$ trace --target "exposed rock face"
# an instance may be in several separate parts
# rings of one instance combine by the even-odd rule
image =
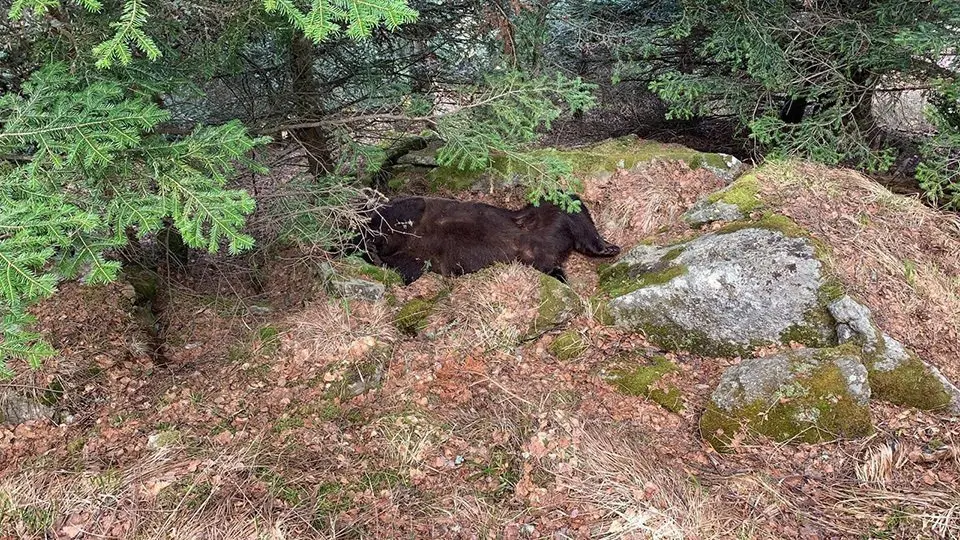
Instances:
[[[30,421],[44,419],[52,419],[54,415],[53,409],[35,401],[18,395],[8,390],[0,390],[0,424],[8,424],[15,425]]]
[[[770,357],[745,360],[724,373],[700,422],[702,436],[716,447],[724,448],[743,425],[756,432],[780,441],[796,440],[810,442],[829,440],[838,437],[857,437],[869,434],[873,430],[868,405],[871,394],[867,371],[857,355],[838,350],[802,349]]]
[[[793,341],[810,346],[827,346],[835,344],[834,323],[822,304],[821,291],[824,283],[821,264],[815,257],[813,247],[807,239],[791,237],[778,230],[759,228],[744,228],[727,233],[708,234],[682,245],[666,248],[639,246],[601,273],[601,287],[611,295],[610,310],[616,324],[644,332],[648,338],[663,347],[714,356],[731,356],[748,353],[757,346]]]
[[[712,202],[708,200],[700,200],[684,214],[683,218],[691,227],[699,227],[711,223],[719,221],[731,222],[739,220],[745,217],[738,206],[722,201],[718,201]]]
[[[713,154],[723,161],[723,165],[719,165],[713,162],[704,162],[702,166],[715,174],[721,179],[728,184],[734,181],[747,169],[746,165],[734,156],[722,153]]]
[[[935,367],[922,360],[895,339],[879,329],[872,323],[870,310],[847,295],[829,304],[828,309],[837,322],[837,332],[839,341],[859,348],[870,374],[870,382],[874,389],[875,397],[895,404],[925,409],[938,409],[947,408],[955,412],[960,412],[960,390]]]

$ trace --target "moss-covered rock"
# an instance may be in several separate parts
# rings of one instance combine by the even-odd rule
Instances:
[[[572,360],[582,355],[588,349],[588,344],[581,334],[575,330],[568,330],[558,335],[547,349],[559,360]]]
[[[762,203],[760,196],[760,184],[755,174],[748,174],[743,176],[727,187],[707,197],[707,201],[713,203],[721,202],[730,205],[735,206],[741,214],[747,215],[761,207]]]
[[[349,258],[339,260],[332,264],[324,264],[320,266],[318,272],[327,292],[337,297],[374,301],[378,301],[384,297],[387,287],[403,284],[402,278],[393,270],[372,265],[359,259]]]
[[[542,154],[552,155],[570,160],[576,175],[585,177],[614,172],[618,169],[632,169],[654,160],[666,160],[683,161],[693,168],[707,168],[726,181],[730,181],[741,173],[745,167],[735,157],[723,154],[701,152],[678,145],[639,139],[634,134],[578,148],[564,149],[541,149]]]
[[[758,347],[795,342],[811,347],[836,346],[835,324],[825,305],[825,299],[832,295],[832,281],[825,277],[813,243],[805,237],[788,234],[778,229],[746,225],[733,230],[704,235],[679,245],[662,247],[639,245],[614,264],[599,269],[599,289],[610,297],[610,311],[617,325],[640,331],[652,342],[669,350],[683,350],[710,356],[736,356],[749,354]]]
[[[619,169],[632,169],[655,160],[672,160],[685,162],[692,168],[706,168],[729,183],[746,168],[736,157],[725,154],[699,152],[682,146],[638,139],[635,134],[576,148],[544,148],[532,151],[534,155],[562,159],[571,163],[574,174],[581,178],[608,175]],[[488,170],[461,171],[451,167],[440,166],[429,168],[436,158],[428,155],[429,151],[421,151],[394,170],[394,176],[390,183],[391,187],[401,187],[405,185],[425,185],[432,191],[443,189],[456,191],[468,189],[480,190],[515,185],[518,179],[540,176],[541,172],[533,168],[528,162],[501,155],[493,157]]]
[[[423,330],[427,325],[428,317],[433,311],[439,298],[436,296],[429,298],[415,298],[408,301],[402,305],[395,318],[394,323],[398,330],[407,335],[414,336]]]
[[[700,420],[700,434],[718,450],[726,450],[733,437],[743,428],[781,442],[815,442],[834,439],[838,437],[853,438],[869,435],[873,429],[868,405],[870,394],[867,372],[858,355],[839,350],[802,349],[775,356],[746,360],[726,371]]]
[[[527,333],[527,339],[540,335],[565,323],[583,311],[583,305],[578,295],[569,287],[553,277],[544,274],[539,277],[539,295],[540,303],[536,317]]]
[[[960,390],[935,367],[923,361],[913,352],[875,326],[869,309],[848,296],[841,296],[827,306],[838,325],[837,333],[841,342],[861,355],[869,373],[869,378],[874,397],[898,405],[918,408],[924,410],[949,409],[960,412]]]
[[[661,383],[661,379],[667,374],[679,371],[678,367],[672,362],[663,356],[659,356],[652,358],[650,363],[638,366],[631,369],[616,369],[612,374],[611,382],[621,391],[629,395],[646,397],[659,404],[671,412],[680,412],[683,408],[683,401],[681,391],[674,385]]]

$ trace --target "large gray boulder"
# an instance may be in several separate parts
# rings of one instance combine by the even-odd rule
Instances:
[[[872,432],[869,404],[871,393],[867,370],[858,355],[835,349],[801,349],[770,357],[748,359],[725,371],[700,421],[701,435],[718,449],[723,449],[742,427],[780,441],[816,442],[841,437],[861,437]]]
[[[836,345],[835,323],[824,305],[828,294],[822,266],[809,239],[792,236],[779,229],[746,226],[699,237],[687,243],[671,247],[637,246],[613,265],[601,270],[600,288],[610,297],[609,310],[616,324],[642,332],[654,343],[670,350],[685,350],[711,356],[733,356],[750,354],[756,347],[794,342],[813,347]]]

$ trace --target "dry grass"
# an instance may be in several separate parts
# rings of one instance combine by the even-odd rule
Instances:
[[[288,322],[292,329],[289,341],[296,344],[299,354],[307,354],[316,359],[339,360],[343,358],[360,356],[373,344],[380,342],[392,343],[396,338],[396,331],[392,323],[393,315],[390,307],[383,303],[326,298],[307,306],[303,311],[289,317]]]
[[[108,538],[121,539],[164,538],[190,540],[225,539],[327,538],[332,536],[315,528],[301,507],[276,504],[276,493],[266,488],[259,473],[261,461],[269,458],[255,443],[218,449],[208,448],[201,452],[188,452],[178,447],[163,447],[133,464],[119,469],[71,471],[32,466],[0,480],[0,537],[25,538]]]
[[[912,348],[955,380],[960,378],[960,250],[960,222],[956,215],[936,211],[911,198],[895,195],[871,180],[853,171],[827,168],[810,164],[787,163],[766,166],[759,171],[764,187],[764,199],[769,201],[831,247],[833,268],[851,292],[871,307],[878,322],[883,329]]]
[[[440,302],[427,329],[442,339],[439,348],[452,351],[487,351],[507,349],[516,345],[531,326],[536,317],[540,301],[539,295],[540,273],[527,265],[515,264],[501,265],[458,279],[449,298]]]
[[[683,162],[669,162],[655,161],[638,170],[620,170],[608,177],[592,179],[585,184],[584,198],[591,202],[593,216],[598,229],[607,240],[624,247],[629,247],[665,228],[679,229],[684,227],[680,217],[699,197],[720,188],[723,184],[715,175],[703,169],[693,170]]]
[[[676,470],[667,468],[660,462],[654,449],[619,434],[594,430],[584,433],[577,445],[577,466],[557,480],[569,488],[574,497],[600,510],[603,516],[595,525],[593,537],[613,539],[630,538],[676,539],[697,538],[719,538],[735,536],[738,530],[744,530],[742,518],[733,513],[719,498],[696,484],[693,478],[685,476]]]

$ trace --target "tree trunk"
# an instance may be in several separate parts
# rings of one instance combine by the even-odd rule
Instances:
[[[318,118],[322,112],[316,97],[318,89],[313,67],[315,50],[314,42],[297,32],[290,46],[290,63],[295,109],[297,114],[303,117]],[[308,165],[310,173],[315,176],[333,173],[333,163],[330,132],[320,126],[295,130],[291,134],[302,146],[307,154]]]
[[[854,105],[851,114],[852,119],[863,138],[875,148],[880,142],[880,133],[872,109],[875,90],[875,79],[868,71],[858,71],[852,74],[851,81],[856,85],[855,90],[850,98]]]
[[[163,228],[158,232],[157,237],[160,244],[163,247],[166,260],[175,262],[180,267],[185,268],[188,262],[189,252],[189,248],[185,243],[180,232],[175,226],[171,218],[165,218]]]

